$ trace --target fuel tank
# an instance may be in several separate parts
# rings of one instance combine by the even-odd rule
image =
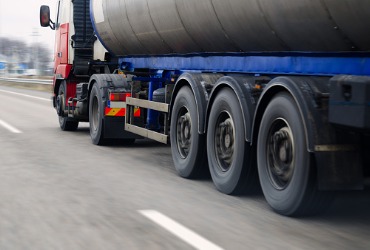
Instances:
[[[258,52],[295,51],[300,52],[346,52],[351,51],[370,52],[370,0],[364,0],[91,0],[91,17],[96,34],[106,49],[118,56],[155,55],[201,53]]]

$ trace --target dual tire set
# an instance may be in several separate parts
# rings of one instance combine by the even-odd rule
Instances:
[[[198,130],[199,118],[197,112],[197,105],[192,90],[186,85],[180,89],[174,102],[171,118],[171,149],[176,169],[181,177],[188,178],[196,178],[208,168],[214,184],[219,191],[228,194],[251,193],[256,191],[259,182],[267,202],[277,213],[289,216],[299,216],[319,212],[330,200],[328,194],[317,190],[315,168],[311,154],[307,151],[306,136],[304,125],[298,106],[292,96],[287,92],[280,92],[273,97],[264,111],[258,130],[256,146],[245,140],[245,124],[253,121],[244,121],[240,104],[236,94],[231,88],[223,88],[216,94],[206,120],[207,128],[206,135],[200,134]]]
[[[98,145],[103,143],[104,137],[102,136],[103,128],[103,110],[101,110],[102,104],[102,97],[96,85],[94,85],[91,92],[89,102],[89,107],[90,107],[89,111],[90,133],[94,144]],[[79,121],[73,118],[69,117],[65,113],[67,90],[66,82],[62,81],[58,89],[58,93],[56,103],[56,107],[58,115],[59,122],[60,128],[64,131],[75,131],[78,127]]]

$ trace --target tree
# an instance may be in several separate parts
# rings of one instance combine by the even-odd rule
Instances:
[[[49,68],[50,63],[52,60],[52,54],[50,50],[44,47],[39,44],[34,44],[28,45],[24,42],[19,40],[1,37],[0,38],[0,54],[5,55],[8,59],[8,63],[12,64],[16,64],[16,63],[20,64],[25,65],[29,68],[36,69],[41,73],[45,72],[45,70]]]

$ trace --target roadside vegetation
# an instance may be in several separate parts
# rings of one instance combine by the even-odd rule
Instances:
[[[5,38],[0,36],[0,76],[11,75],[24,76],[47,75],[52,75],[52,66],[53,56],[51,51],[47,48],[43,47],[41,43],[36,43],[28,44],[20,40]]]

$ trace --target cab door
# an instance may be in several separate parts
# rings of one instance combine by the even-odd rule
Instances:
[[[55,73],[61,73],[60,71],[61,67],[65,68],[68,63],[68,47],[69,33],[68,2],[70,1],[60,0],[58,2],[58,11],[56,24],[55,51],[55,56],[54,54],[55,62]]]

